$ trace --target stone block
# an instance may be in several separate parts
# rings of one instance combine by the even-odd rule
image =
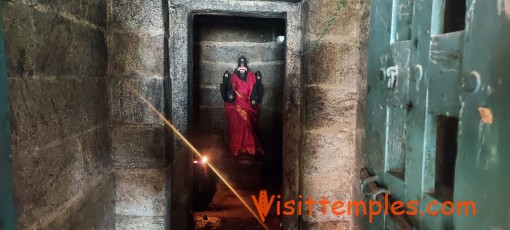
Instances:
[[[232,64],[226,65],[221,63],[211,62],[200,62],[197,70],[195,69],[196,73],[194,77],[198,78],[198,82],[203,85],[218,85],[222,83],[222,78],[223,74],[227,69],[231,74],[237,65],[236,59],[235,59],[228,62]],[[262,74],[262,83],[267,86],[272,85],[278,86],[283,85],[283,81],[285,72],[284,62],[278,63],[260,62],[262,63],[249,64],[250,69],[255,72],[259,70]]]
[[[322,42],[318,47],[307,56],[305,56],[304,60],[307,77],[306,84],[327,84],[342,85],[346,87],[357,87],[357,83],[359,80],[359,59],[360,59],[358,47],[355,43],[349,44],[343,43],[337,44],[330,42]]]
[[[34,50],[36,40],[32,25],[34,24],[34,20],[33,16],[35,13],[33,9],[21,4],[7,2],[4,4],[3,15],[5,34],[5,49],[8,72],[10,76],[24,75],[33,75],[35,62],[34,58],[35,48]]]
[[[108,86],[109,88],[110,112],[111,120],[117,124],[162,124],[163,122],[150,108],[143,100],[144,97],[158,112],[163,112],[164,101],[163,78],[140,78],[124,78],[126,79],[116,78],[110,79]]]
[[[232,43],[227,46],[223,43],[205,43],[203,44],[198,44],[194,45],[195,53],[195,58],[199,58],[199,60],[204,61],[226,62],[230,62],[235,63],[234,68],[237,66],[237,61],[240,56],[243,55],[248,59],[248,67],[252,61],[260,61],[260,55],[254,46],[240,45],[241,44]]]
[[[115,30],[129,30],[152,31],[159,31],[163,32],[164,28],[163,19],[163,5],[162,1],[156,0],[117,0],[111,2],[111,10],[110,14],[109,27]]]
[[[162,168],[165,164],[165,145],[164,126],[160,125],[155,126],[139,125],[116,125],[111,132],[111,140],[113,164],[115,168]]]
[[[234,17],[200,16],[195,16],[194,25],[194,31],[195,41],[206,41],[229,42],[234,42],[238,41],[247,42],[254,42],[259,43],[272,42],[276,41],[276,36],[281,35],[285,35],[285,21],[276,19],[252,18]]]
[[[353,41],[357,41],[360,28],[359,27],[359,20],[362,2],[356,1],[345,1],[333,25],[327,34],[330,35],[337,35],[342,37],[342,39]],[[337,8],[339,1],[335,0],[325,0],[321,1],[308,1],[308,18],[305,26],[309,34],[318,35],[323,31],[327,24],[327,23],[332,17]]]
[[[13,166],[15,189],[15,197],[18,214],[18,219],[19,227],[23,229],[32,224],[36,223],[40,218],[45,216],[53,211],[59,206],[76,194],[76,189],[72,189],[73,185],[75,187],[80,183],[74,183],[73,167],[77,161],[78,149],[76,139],[46,150],[33,152],[29,155],[25,155],[17,154],[13,155]],[[79,178],[82,175],[77,172]]]
[[[41,48],[35,55],[35,74],[63,76],[64,75],[106,78],[107,57],[105,36],[102,32],[96,31],[85,27],[81,27],[66,29],[59,31],[58,27],[53,29],[48,25],[54,25],[59,22],[51,21],[47,23],[36,24],[38,33],[44,31],[58,31],[52,34],[41,34],[41,39],[39,44]]]
[[[284,60],[284,46],[276,43],[235,43],[235,42],[227,44],[223,43],[216,43],[212,42],[210,43],[206,43],[199,45],[195,45],[196,53],[201,60],[206,61],[231,62],[237,63],[237,60],[242,54],[247,58],[249,67],[251,62],[272,61]],[[234,68],[238,65],[235,63]]]
[[[165,230],[165,217],[147,217],[118,215],[116,215],[115,220],[115,229],[120,230],[137,230],[141,229],[148,230]]]
[[[264,61],[280,61],[285,59],[285,46],[283,45],[278,45],[271,47],[273,49],[261,49],[261,60]]]
[[[113,33],[108,41],[109,67],[111,72],[116,75],[120,74],[125,75],[154,75],[162,77],[164,73],[164,34],[156,35],[128,33]]]
[[[165,190],[164,192],[166,178],[164,169],[131,169],[127,170],[115,170],[116,184],[116,206],[115,211],[117,215],[153,217],[156,216],[165,216],[165,207],[167,203],[165,199]]]
[[[57,208],[87,190],[92,182],[97,178],[109,171],[107,162],[108,154],[106,150],[106,128],[100,129],[92,130],[74,138],[70,138],[43,148],[30,151],[15,152],[13,156],[14,176],[16,205],[19,213],[18,220],[20,227],[36,223],[45,216],[56,211]]]
[[[21,4],[10,3],[6,4],[5,15],[6,49],[8,70],[11,77],[40,75],[51,76],[74,76],[97,77],[105,77],[107,64],[106,61],[107,51],[104,33],[76,23],[50,12],[42,12]]]
[[[12,123],[12,136],[14,152],[22,151],[28,148],[33,149],[45,146],[49,143],[82,132],[107,121],[108,113],[107,114],[108,102],[105,91],[106,89],[106,84],[104,80],[96,78],[70,79],[65,78],[57,80],[44,78],[38,79],[10,78],[10,100]]]
[[[334,170],[341,169],[347,169],[354,168],[355,158],[355,140],[354,131],[347,132],[339,130],[319,130],[321,131],[305,132],[304,136],[303,159],[303,173],[307,174],[324,173]]]
[[[102,126],[95,129],[85,132],[79,136],[78,142],[81,153],[78,160],[79,160],[81,167],[77,167],[76,169],[82,169],[83,171],[84,178],[89,177],[93,177],[108,173],[111,171],[112,165],[109,146],[110,146],[109,140],[109,130],[106,124]]]
[[[102,0],[76,1],[62,0],[36,0],[38,3],[43,5],[51,10],[51,11],[60,13],[61,14],[69,14],[71,15],[80,21],[86,21],[91,23],[96,26],[104,28],[106,27],[107,15],[107,9],[106,2],[108,1]]]
[[[352,182],[352,175],[353,173],[351,169],[338,169],[327,173],[309,174],[303,175],[303,197],[306,201],[310,195],[316,201],[321,200],[323,195],[328,200],[332,202],[337,201],[341,201],[346,202],[351,200]],[[337,216],[330,211],[325,214],[322,213],[322,205],[316,204],[313,207],[312,217],[308,215],[309,211],[308,205],[304,205],[303,208],[303,217],[304,221],[315,222],[338,221],[350,221],[351,216],[346,214]],[[345,205],[343,210],[347,210]]]
[[[78,227],[82,229],[113,229],[115,225],[114,204],[114,183],[113,176],[108,175],[105,179],[93,188],[89,188],[89,192],[81,199],[77,200],[75,204],[71,206],[60,215],[56,217],[57,218],[44,229],[72,229]]]
[[[115,224],[114,222],[115,218],[114,209],[114,183],[113,176],[109,175],[108,181],[103,185],[93,188],[87,197],[79,207],[73,213],[70,219],[72,224],[68,227],[74,228],[78,227],[85,229],[113,229]],[[51,229],[65,229],[56,227]]]
[[[357,93],[356,92],[357,88],[333,87],[325,87],[316,86],[312,87],[307,87],[306,100],[306,112],[305,119],[307,128],[312,129],[334,127],[349,129],[355,128],[356,120]]]

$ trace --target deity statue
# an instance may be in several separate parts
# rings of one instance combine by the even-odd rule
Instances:
[[[258,136],[258,116],[260,112],[260,105],[264,92],[263,86],[261,82],[262,76],[260,72],[253,73],[248,67],[246,58],[242,55],[238,60],[238,66],[231,75],[227,69],[223,76],[223,82],[220,86],[221,95],[224,101],[224,107],[229,127],[229,142],[231,153],[235,155],[246,153],[251,155],[262,154],[263,152],[262,146]]]

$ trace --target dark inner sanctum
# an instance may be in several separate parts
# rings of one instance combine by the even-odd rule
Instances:
[[[278,36],[285,36],[285,20],[275,19],[199,15],[194,17],[193,32],[194,36],[193,55],[192,127],[191,131],[192,141],[207,158],[210,163],[217,167],[243,198],[251,203],[250,195],[257,195],[260,189],[266,189],[275,194],[281,194],[282,159],[282,111],[284,67],[285,63],[284,56],[285,50],[284,41],[277,41]],[[260,70],[264,92],[258,117],[257,134],[264,152],[261,156],[253,156],[249,154],[241,154],[234,156],[229,149],[229,125],[226,118],[220,87],[225,70],[232,74],[238,66],[238,59],[241,55],[247,58],[247,67],[254,73]],[[258,226],[257,221],[227,187],[224,183],[218,181],[214,173],[200,164],[202,159],[194,159],[193,207],[195,212],[196,227],[215,227],[225,229],[237,229],[243,226]],[[267,219],[268,225],[279,226],[280,221],[275,217]]]

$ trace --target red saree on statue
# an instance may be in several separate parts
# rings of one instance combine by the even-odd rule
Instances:
[[[246,81],[241,80],[234,72],[231,76],[232,86],[235,93],[235,101],[232,103],[225,102],[224,107],[226,115],[229,124],[230,146],[232,154],[237,155],[241,153],[246,153],[254,155],[258,152],[262,153],[260,142],[257,135],[258,120],[258,116],[260,109],[260,105],[253,109],[250,103],[250,95],[252,94],[253,86],[256,82],[256,75],[250,70],[247,75]]]

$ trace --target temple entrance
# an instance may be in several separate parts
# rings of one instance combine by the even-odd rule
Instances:
[[[221,171],[224,176],[255,211],[250,195],[257,195],[262,188],[280,196],[282,181],[282,118],[283,86],[285,70],[285,21],[281,19],[267,19],[263,18],[196,15],[194,19],[193,30],[194,39],[193,46],[192,126],[190,134],[193,143],[207,156],[207,160]],[[261,71],[264,94],[258,119],[258,134],[265,154],[261,157],[252,157],[248,155],[233,156],[229,149],[229,134],[228,125],[219,88],[225,71],[233,72],[237,65],[237,59],[243,54],[248,60],[247,66],[254,72]],[[215,177],[213,172],[201,164],[204,159],[194,159],[193,206],[195,213],[195,229],[238,229],[242,227],[256,227],[261,225],[256,220],[226,185]],[[265,221],[272,229],[280,227],[280,219],[274,216]]]

